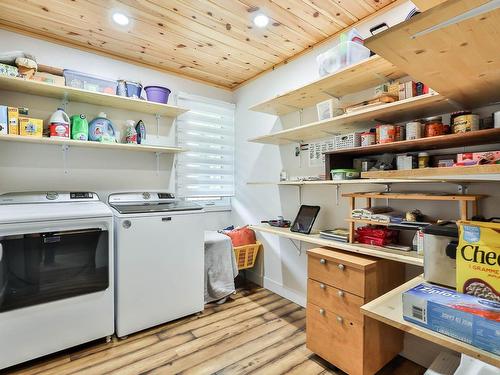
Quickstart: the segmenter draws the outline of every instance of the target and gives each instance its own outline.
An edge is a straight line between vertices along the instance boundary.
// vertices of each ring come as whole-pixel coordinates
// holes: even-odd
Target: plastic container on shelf
[[[150,101],[159,103],[166,104],[168,103],[168,99],[171,92],[168,88],[160,86],[148,86],[144,88],[145,91],[147,96],[147,100]]]
[[[106,93],[115,95],[117,88],[117,81],[115,81],[100,77],[68,69],[64,69],[63,74],[65,81],[65,85],[67,86],[90,91]]]
[[[332,48],[317,56],[317,60],[319,71],[319,75],[322,77],[335,72],[343,68],[368,58],[370,55],[370,50],[363,45],[364,41],[361,36],[355,28],[352,28],[349,32],[340,34],[339,43]]]

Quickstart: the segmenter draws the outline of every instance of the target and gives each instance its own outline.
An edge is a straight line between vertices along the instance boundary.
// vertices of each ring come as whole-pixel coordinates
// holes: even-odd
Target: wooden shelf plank
[[[271,134],[254,138],[248,140],[252,142],[270,144],[286,144],[330,137],[331,138],[335,134],[341,134],[369,128],[376,124],[377,121],[386,122],[397,122],[439,114],[451,112],[457,110],[457,106],[437,93],[431,93],[374,107],[367,108],[332,118],[281,131]]]
[[[467,107],[472,108],[500,101],[500,56],[498,46],[500,35],[500,8],[435,30],[424,34],[416,34],[487,3],[487,0],[471,0],[469,1],[447,1],[428,10],[418,16],[391,28],[366,40],[365,45],[406,72],[416,80],[424,82],[444,96],[461,103]]]
[[[67,139],[60,139],[44,137],[34,137],[14,135],[0,135],[0,141],[30,143],[34,144],[57,145],[67,145],[71,147],[77,147],[103,149],[122,150],[137,152],[166,153],[177,153],[185,151],[179,147],[162,146],[142,145],[115,143],[106,143],[87,141],[83,141]]]
[[[269,100],[262,102],[251,107],[250,110],[277,115],[282,115],[296,111],[300,109],[312,106],[319,102],[329,99],[333,96],[339,97],[366,89],[388,81],[402,77],[406,74],[379,56],[375,55],[365,60],[347,67],[327,76],[318,79],[310,83],[296,89],[287,92]]]
[[[408,264],[423,266],[423,257],[413,252],[408,252],[389,249],[381,247],[362,244],[353,244],[334,241],[326,239],[320,238],[319,233],[315,233],[307,235],[299,233],[292,232],[287,228],[281,228],[269,226],[268,224],[262,224],[258,225],[253,225],[249,227],[258,232],[268,233],[291,239],[333,248],[360,254],[368,255],[380,258],[392,260]]]
[[[353,180],[331,180],[309,181],[293,181],[265,182],[255,181],[247,182],[248,185],[267,185],[290,186],[317,186],[328,185],[332,186],[341,185],[358,185],[381,184],[406,183],[435,183],[440,182],[435,180],[411,179],[355,179]]]
[[[4,76],[0,76],[0,89],[3,90],[54,98],[62,100],[66,98],[69,101],[84,103],[95,105],[102,107],[108,107],[149,114],[157,114],[168,117],[175,117],[189,110],[187,109],[170,105],[114,95],[103,93],[95,92],[64,86],[54,85],[36,81]]]
[[[374,155],[386,153],[398,153],[418,151],[460,147],[481,145],[488,144],[500,143],[500,128],[490,129],[481,130],[465,133],[445,135],[426,138],[422,138],[413,140],[408,140],[382,144],[338,150],[326,152],[326,154],[333,155],[348,155],[357,157],[363,155]]]
[[[458,167],[426,168],[421,169],[403,170],[377,171],[362,172],[362,178],[368,178],[381,179],[385,178],[390,179],[396,179],[400,178],[405,179],[418,179],[422,178],[427,180],[431,179],[442,180],[444,179],[448,181],[455,180],[459,180],[494,181],[500,181],[500,164],[495,164],[491,165],[485,165]]]
[[[446,194],[420,193],[422,192],[414,193],[396,193],[374,192],[360,192],[358,193],[346,193],[342,194],[343,197],[366,198],[382,199],[405,200],[415,200],[438,201],[476,201],[485,197],[484,195],[472,195],[462,194],[458,195]]]
[[[404,320],[402,310],[402,294],[406,291],[426,281],[420,276],[413,279],[393,290],[381,296],[362,306],[361,310],[365,315],[401,330],[448,348],[468,355],[472,357],[495,366],[500,367],[500,357],[492,353],[485,351],[463,342],[422,327]]]

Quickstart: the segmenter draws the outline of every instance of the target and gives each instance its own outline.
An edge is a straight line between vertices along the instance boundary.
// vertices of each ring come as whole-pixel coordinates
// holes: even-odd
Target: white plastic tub
[[[370,55],[370,50],[363,45],[357,42],[348,41],[344,41],[327,51],[317,56],[317,60],[319,71],[319,75],[322,77],[335,72],[343,68],[351,65],[368,58]]]

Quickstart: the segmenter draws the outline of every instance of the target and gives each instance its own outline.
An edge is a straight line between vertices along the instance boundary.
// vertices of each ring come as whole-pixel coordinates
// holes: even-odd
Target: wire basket
[[[349,148],[360,147],[361,143],[361,132],[354,132],[352,133],[345,134],[343,135],[339,135],[335,136],[334,140],[334,144],[335,150],[344,149]]]
[[[246,245],[242,246],[234,247],[234,251],[238,268],[240,270],[251,268],[254,266],[258,253],[262,244],[258,241],[254,244]]]

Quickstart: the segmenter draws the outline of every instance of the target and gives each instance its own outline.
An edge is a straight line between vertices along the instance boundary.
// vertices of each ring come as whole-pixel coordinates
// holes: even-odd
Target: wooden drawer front
[[[365,297],[365,275],[363,270],[354,268],[330,258],[323,258],[309,255],[308,260],[308,277],[315,280],[354,294],[361,297]]]
[[[307,347],[312,351],[342,370],[352,375],[362,374],[363,364],[363,328],[360,323],[343,318],[339,323],[338,319],[339,315],[312,303],[308,303],[306,313],[306,325]]]
[[[347,318],[353,320],[363,323],[363,317],[360,308],[364,303],[364,299],[360,297],[350,293],[323,283],[318,282],[308,278],[307,298],[309,302],[320,306],[324,306],[331,311]]]

